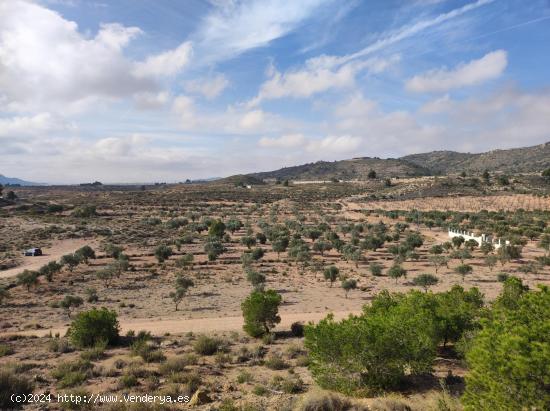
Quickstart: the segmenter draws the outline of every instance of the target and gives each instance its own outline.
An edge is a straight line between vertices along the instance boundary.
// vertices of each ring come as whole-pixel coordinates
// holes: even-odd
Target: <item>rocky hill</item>
[[[483,153],[463,153],[451,151],[437,151],[426,153],[409,155],[396,159],[387,159],[363,157],[331,162],[322,161],[290,167],[286,167],[274,171],[254,173],[248,175],[261,180],[321,180],[325,181],[333,179],[350,180],[366,180],[370,171],[374,170],[378,178],[457,174],[464,171],[468,173],[482,173],[485,169],[490,172],[515,173],[522,173],[539,172],[550,167],[550,142],[536,146],[504,150],[494,150]]]
[[[503,150],[493,150],[488,152],[475,154],[467,153],[461,153],[450,151],[437,151],[428,153],[409,155],[402,158],[402,159],[423,167],[429,168],[433,174],[446,174],[465,171],[468,172],[483,172],[484,170],[508,173],[520,173],[539,172],[550,167],[550,142],[540,145],[528,147]]]
[[[378,177],[384,178],[402,176],[418,176],[429,175],[430,171],[424,167],[401,159],[384,159],[363,157],[346,160],[330,162],[322,161],[296,166],[283,168],[275,171],[255,173],[250,175],[263,180],[270,179],[287,180],[322,180],[327,181],[333,179],[351,180],[356,179],[363,180],[367,179],[370,171],[374,170]]]

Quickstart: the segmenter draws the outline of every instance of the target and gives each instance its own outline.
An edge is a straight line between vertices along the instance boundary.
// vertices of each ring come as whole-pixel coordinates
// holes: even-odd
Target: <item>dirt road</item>
[[[26,269],[29,270],[37,270],[50,261],[60,259],[63,255],[71,253],[75,251],[79,248],[85,245],[92,245],[93,247],[92,241],[84,239],[69,239],[55,242],[51,247],[42,248],[43,254],[42,256],[30,257],[23,257],[23,263],[17,267],[2,271],[0,271],[0,278],[7,278],[15,276]]]
[[[139,331],[143,330],[151,332],[154,335],[162,335],[166,333],[177,334],[189,332],[199,333],[233,331],[242,331],[243,323],[242,315],[233,317],[202,318],[192,319],[143,319],[119,320],[122,335],[130,330]],[[289,330],[292,323],[297,322],[307,323],[308,322],[317,322],[326,317],[329,312],[314,312],[310,313],[280,313],[281,321],[275,330]],[[28,335],[43,336],[58,333],[63,336],[67,330],[66,325],[52,328],[36,330],[28,330],[15,333],[19,335]],[[359,312],[353,312],[345,311],[343,312],[333,312],[335,319],[341,319],[346,317],[350,314],[359,314]]]

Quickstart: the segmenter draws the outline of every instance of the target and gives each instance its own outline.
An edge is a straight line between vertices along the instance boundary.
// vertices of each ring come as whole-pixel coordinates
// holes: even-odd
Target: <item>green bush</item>
[[[4,369],[0,369],[0,409],[8,410],[9,409],[19,408],[19,405],[13,403],[10,398],[12,394],[20,395],[31,394],[34,388],[32,383],[26,378],[20,375],[13,370],[6,368]]]
[[[69,339],[73,345],[80,348],[87,347],[92,347],[101,342],[105,341],[109,344],[113,344],[117,342],[119,334],[119,330],[116,312],[104,308],[99,309],[94,309],[79,313],[72,322],[67,333]]]
[[[284,360],[280,355],[272,354],[265,360],[264,365],[268,368],[272,370],[280,370],[288,368],[288,363],[284,361]]]
[[[122,376],[121,376],[119,380],[118,385],[120,389],[130,388],[138,385],[138,380],[134,375],[130,374],[126,374]]]
[[[223,340],[217,338],[211,337],[204,335],[200,335],[193,345],[194,350],[197,354],[206,355],[212,355],[219,351],[219,350],[223,348],[224,344]]]
[[[131,347],[132,355],[139,356],[147,363],[160,362],[164,361],[165,357],[162,351],[152,344],[145,339],[141,338],[136,340]]]
[[[369,407],[353,403],[351,400],[342,396],[329,392],[315,390],[310,392],[309,392],[302,397],[294,409],[296,411],[368,411]]]
[[[173,373],[184,371],[185,367],[190,364],[187,357],[179,356],[177,357],[173,357],[169,359],[159,367],[159,372],[163,375],[169,375]]]
[[[5,344],[0,344],[0,357],[9,356],[7,355],[12,355],[14,352],[13,348],[9,345]]]
[[[471,349],[465,354],[470,371],[466,376],[466,388],[462,401],[466,410],[520,410],[524,409],[539,410],[550,410],[550,371],[550,312],[550,288],[541,286],[539,291],[533,292],[522,291],[515,293],[515,304],[508,304],[506,298],[501,297],[488,317],[482,323],[482,329],[473,339]],[[511,277],[506,282],[513,286]],[[505,289],[503,293],[511,291]]]
[[[281,321],[278,313],[278,308],[283,298],[274,290],[265,290],[267,291],[256,290],[251,293],[241,305],[245,324],[243,328],[249,335],[256,338],[269,333],[271,328]]]
[[[383,292],[374,298],[371,306],[364,306],[362,315],[350,317],[337,323],[330,315],[316,325],[308,325],[305,329],[305,345],[309,352],[311,361],[309,367],[316,381],[321,387],[347,393],[359,390],[374,390],[398,387],[408,374],[420,374],[430,371],[435,357],[438,340],[437,331],[437,324],[434,318],[434,299],[419,291],[412,291],[406,295]]]
[[[70,362],[61,362],[56,369],[52,372],[52,376],[58,381],[58,388],[67,388],[82,384],[90,375],[91,370],[93,366],[89,361],[83,360],[78,360]]]
[[[87,350],[83,351],[80,355],[80,356],[83,360],[90,361],[95,361],[101,359],[107,346],[107,342],[105,341],[100,341],[93,347]]]

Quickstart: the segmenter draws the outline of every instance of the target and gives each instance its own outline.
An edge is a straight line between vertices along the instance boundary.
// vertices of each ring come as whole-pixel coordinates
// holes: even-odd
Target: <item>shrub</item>
[[[85,347],[92,347],[100,342],[105,341],[109,344],[114,344],[118,341],[119,330],[116,312],[104,308],[80,312],[72,322],[67,333],[69,339],[73,345],[80,348]]]
[[[248,383],[253,381],[253,375],[250,373],[246,371],[243,371],[239,373],[237,377],[237,381],[239,384]]]
[[[131,345],[131,350],[133,355],[140,356],[146,363],[160,362],[164,361],[165,357],[161,350],[152,344],[147,341],[147,339],[138,339]]]
[[[331,392],[327,392],[318,390],[309,392],[303,396],[294,409],[296,411],[368,411],[369,408],[353,402],[349,399]]]
[[[90,372],[93,366],[89,361],[80,360],[69,362],[61,362],[56,369],[52,372],[52,376],[58,381],[58,388],[67,388],[79,385],[86,381],[90,374]]]
[[[435,294],[435,319],[437,323],[437,333],[440,341],[442,341],[444,346],[450,341],[455,342],[459,341],[466,332],[478,329],[478,320],[483,304],[483,296],[476,287],[466,291],[458,285],[454,285],[449,291]]]
[[[281,303],[282,297],[278,293],[273,290],[262,291],[256,290],[251,293],[241,305],[245,324],[243,328],[245,332],[254,337],[259,337],[269,332],[274,325],[280,322],[280,318],[278,314],[278,308]]]
[[[0,369],[0,409],[9,410],[7,409],[20,408],[12,402],[10,397],[14,394],[18,395],[31,394],[34,388],[31,381],[12,370],[7,368],[3,369]]]
[[[138,379],[133,375],[129,374],[125,374],[119,378],[118,385],[119,389],[121,389],[130,388],[138,385]]]
[[[282,391],[288,394],[294,394],[302,392],[304,388],[304,383],[302,379],[298,376],[294,376],[285,378],[281,376],[277,375],[273,377],[271,383],[272,387],[276,390]]]
[[[93,217],[97,215],[96,206],[94,205],[85,205],[87,206],[82,206],[77,208],[73,210],[72,215],[73,216],[79,218],[88,218]]]
[[[265,387],[260,385],[256,385],[253,389],[252,392],[254,395],[261,396],[266,395],[268,391]]]
[[[303,337],[304,331],[304,326],[302,323],[298,322],[295,322],[291,324],[291,332],[292,336],[297,337]]]
[[[188,364],[189,364],[186,358],[182,357],[174,357],[169,359],[159,367],[159,372],[163,375],[168,375],[174,373],[183,371]]]
[[[467,362],[471,370],[466,376],[466,389],[462,400],[466,410],[489,409],[530,409],[537,410],[550,409],[550,375],[547,371],[550,367],[550,333],[548,319],[550,315],[550,288],[541,286],[540,290],[535,292],[519,292],[515,298],[515,304],[511,305],[496,303],[490,316],[482,323],[483,327],[473,340],[471,349],[466,354]]]
[[[83,360],[90,361],[98,360],[102,358],[105,350],[107,346],[107,342],[105,341],[100,341],[92,348],[82,352],[80,356]]]
[[[434,360],[438,341],[436,322],[426,294],[416,291],[412,291],[406,295],[382,292],[374,298],[371,306],[364,306],[362,315],[350,317],[339,322],[335,322],[331,314],[316,325],[308,325],[305,329],[305,345],[310,354],[310,369],[316,381],[321,387],[349,393],[361,389],[376,390],[398,387],[407,374],[420,374],[430,371]]]
[[[159,263],[162,263],[170,257],[173,253],[171,248],[165,245],[160,245],[155,249],[154,254],[157,259]]]
[[[288,368],[288,365],[280,355],[272,354],[265,360],[264,365],[268,368],[274,370],[280,370]]]
[[[13,348],[9,345],[5,344],[0,344],[0,357],[9,356],[7,355],[12,355],[14,352]]]
[[[506,281],[509,277],[509,274],[502,272],[497,274],[497,281],[502,283]]]
[[[66,353],[71,351],[71,349],[67,340],[63,338],[60,338],[56,337],[51,339],[48,343],[48,347],[49,351],[60,353]]]
[[[375,276],[381,276],[382,274],[383,268],[381,264],[373,262],[369,266],[369,270],[370,270],[372,275]]]
[[[200,335],[194,344],[193,347],[196,353],[203,355],[212,355],[214,354],[223,347],[224,343],[222,339],[207,336],[205,335]]]

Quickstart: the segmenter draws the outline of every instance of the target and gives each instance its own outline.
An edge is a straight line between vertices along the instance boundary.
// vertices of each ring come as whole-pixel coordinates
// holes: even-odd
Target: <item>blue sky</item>
[[[52,0],[0,0],[0,174],[53,183],[176,181],[274,169],[319,160],[335,160],[363,156],[396,157],[411,153],[445,149],[476,152],[550,142],[550,0],[309,0],[295,1],[271,0],[120,0],[116,1]]]

